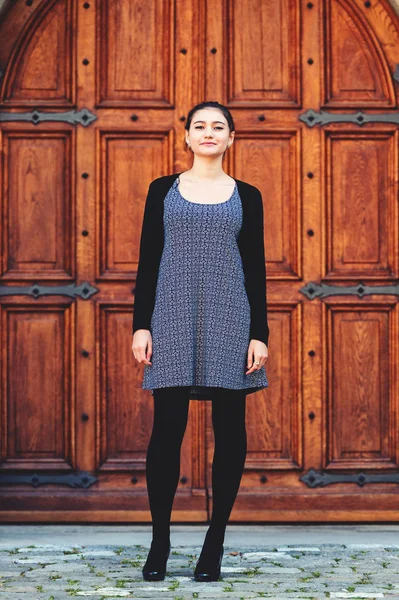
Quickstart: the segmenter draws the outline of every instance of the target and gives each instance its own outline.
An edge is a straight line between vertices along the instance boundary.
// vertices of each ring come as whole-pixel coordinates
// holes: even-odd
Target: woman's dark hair
[[[228,108],[216,101],[206,101],[196,105],[189,111],[185,125],[185,129],[188,130],[190,129],[192,119],[195,113],[199,110],[209,107],[219,109],[225,117],[229,126],[230,132],[235,131],[235,126],[233,118]],[[188,148],[184,139],[184,148],[187,153]]]

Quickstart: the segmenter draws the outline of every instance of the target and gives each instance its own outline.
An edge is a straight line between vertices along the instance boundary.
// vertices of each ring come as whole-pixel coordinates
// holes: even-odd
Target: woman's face
[[[201,156],[218,156],[223,154],[227,148],[232,144],[234,137],[234,132],[230,132],[226,118],[220,110],[211,107],[201,109],[195,112],[192,118],[189,131],[186,130],[186,140],[190,145],[194,153]]]

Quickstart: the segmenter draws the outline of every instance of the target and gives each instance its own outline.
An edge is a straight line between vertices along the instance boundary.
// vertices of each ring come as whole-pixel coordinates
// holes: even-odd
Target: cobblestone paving
[[[67,546],[47,544],[4,548],[0,552],[0,600],[62,600],[74,597],[86,597],[92,600],[104,600],[110,598],[161,599],[182,600],[195,598],[204,599],[229,599],[246,600],[254,598],[267,598],[275,600],[286,600],[294,598],[321,600],[328,598],[375,599],[399,599],[399,545],[329,544],[315,546],[307,545],[271,546],[254,547],[241,552],[225,544],[221,576],[217,582],[199,583],[194,581],[193,572],[201,547],[173,546],[168,562],[166,578],[160,582],[147,582],[143,580],[141,571],[150,547],[139,545],[134,546],[88,545]]]

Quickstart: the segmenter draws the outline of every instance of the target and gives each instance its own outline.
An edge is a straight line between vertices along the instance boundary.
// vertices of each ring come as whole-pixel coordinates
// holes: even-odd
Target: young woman
[[[195,581],[216,581],[220,575],[225,530],[240,485],[247,449],[245,418],[246,395],[269,386],[264,362],[268,359],[268,336],[262,195],[256,187],[227,175],[222,168],[223,156],[233,143],[235,132],[233,118],[226,106],[210,101],[193,106],[186,121],[185,142],[194,159],[191,168],[185,172],[156,178],[150,185],[146,201],[141,236],[139,261],[135,292],[132,348],[135,359],[144,363],[143,389],[150,389],[154,400],[154,422],[146,458],[146,478],[152,521],[152,544],[142,572],[145,580],[164,580],[170,549],[170,520],[173,502],[180,474],[180,450],[186,427],[190,399],[211,400],[215,447],[212,466],[213,507],[211,521],[194,574]]]

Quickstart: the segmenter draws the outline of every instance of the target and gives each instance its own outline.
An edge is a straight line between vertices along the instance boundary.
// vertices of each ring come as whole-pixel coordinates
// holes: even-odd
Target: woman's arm
[[[268,346],[269,330],[267,319],[266,275],[264,237],[263,203],[261,192],[252,185],[251,192],[245,195],[246,202],[243,212],[243,223],[238,239],[245,277],[245,285],[251,310],[250,339],[260,340]]]
[[[145,329],[150,330],[151,320],[155,302],[155,295],[159,269],[164,243],[163,214],[163,199],[160,195],[154,180],[149,187],[145,204],[140,243],[139,259],[135,290],[132,334],[139,329]]]

